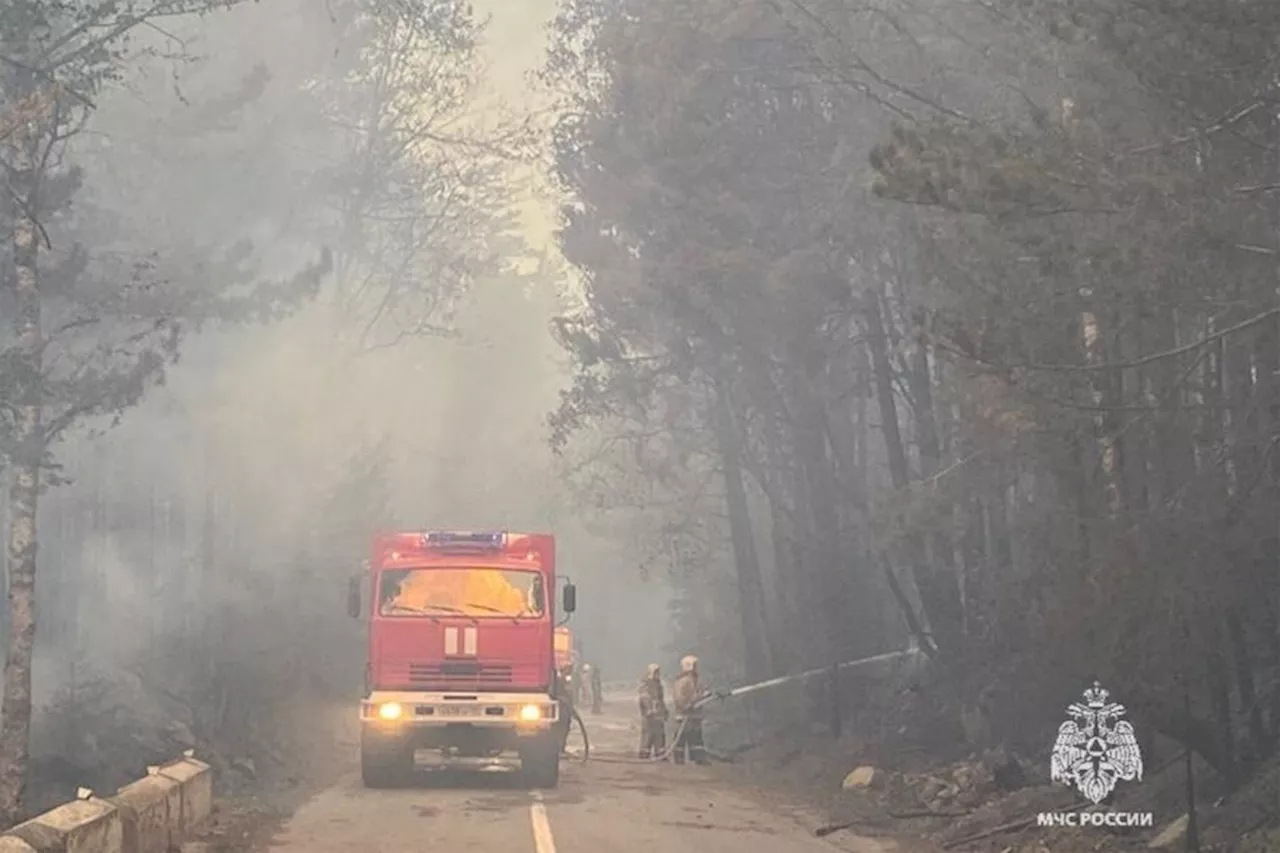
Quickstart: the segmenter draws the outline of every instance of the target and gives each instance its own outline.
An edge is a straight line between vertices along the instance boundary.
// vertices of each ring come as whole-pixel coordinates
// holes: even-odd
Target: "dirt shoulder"
[[[210,821],[183,849],[196,853],[251,853],[268,849],[286,821],[303,805],[320,792],[336,783],[355,764],[358,748],[358,729],[351,702],[330,701],[302,701],[283,715],[276,744],[255,750],[256,756],[215,757],[215,807]]]
[[[1089,809],[1078,793],[1048,782],[1047,752],[1043,763],[997,751],[944,762],[909,746],[816,736],[777,737],[746,751],[717,768],[726,783],[749,786],[763,796],[809,814],[815,833],[848,850],[867,850],[865,839],[873,839],[912,853],[937,853],[954,850],[969,853],[1110,853],[1141,850],[1186,850],[1187,807],[1185,754],[1172,742],[1160,742],[1141,782],[1121,783],[1112,801]],[[1261,769],[1249,782],[1228,796],[1210,769],[1198,761],[1193,765],[1201,850],[1222,853],[1260,853],[1280,848],[1280,761]],[[1150,812],[1151,826],[1040,826],[1038,813],[1107,812]]]

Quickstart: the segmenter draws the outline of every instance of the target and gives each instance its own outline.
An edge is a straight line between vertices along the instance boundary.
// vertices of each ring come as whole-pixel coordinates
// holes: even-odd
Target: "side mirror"
[[[362,614],[361,577],[357,575],[350,578],[349,582],[347,610],[350,617],[354,619],[359,619]]]
[[[562,595],[563,599],[562,606],[563,611],[567,614],[575,612],[576,608],[576,588],[573,584],[569,583],[563,589]]]

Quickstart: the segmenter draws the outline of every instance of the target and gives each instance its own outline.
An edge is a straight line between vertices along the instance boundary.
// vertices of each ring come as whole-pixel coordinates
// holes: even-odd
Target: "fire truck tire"
[[[530,786],[537,789],[552,789],[558,787],[560,766],[558,738],[548,737],[528,745],[520,751],[521,772]]]
[[[391,750],[374,748],[364,745],[361,750],[361,769],[362,783],[366,788],[377,789],[395,788],[407,784],[412,775],[414,763],[414,754],[412,749]]]

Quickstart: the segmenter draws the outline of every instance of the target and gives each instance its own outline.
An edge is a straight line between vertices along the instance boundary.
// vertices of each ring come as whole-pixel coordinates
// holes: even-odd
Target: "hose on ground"
[[[646,758],[616,757],[598,757],[594,760],[601,763],[626,764],[644,764],[665,761],[674,753],[676,746],[679,742],[686,726],[688,718],[682,718],[670,743],[660,754]],[[584,743],[586,737],[584,728]]]

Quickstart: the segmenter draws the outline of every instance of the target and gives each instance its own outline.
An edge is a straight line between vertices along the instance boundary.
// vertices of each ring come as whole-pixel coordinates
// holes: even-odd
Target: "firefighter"
[[[655,663],[649,664],[639,686],[639,707],[641,718],[641,740],[639,759],[662,758],[666,750],[666,734],[665,727],[669,714],[665,700],[659,665]]]
[[[575,705],[584,704],[586,697],[586,691],[584,681],[583,666],[576,657],[572,666],[573,673],[572,690]]]
[[[595,667],[589,663],[584,662],[581,669],[582,686],[581,684],[582,694],[581,702],[585,705],[591,697],[591,684],[594,679],[594,671]]]
[[[589,682],[591,697],[591,710],[593,714],[601,714],[603,699],[602,677],[598,666],[590,666]]]
[[[562,755],[566,753],[567,742],[573,723],[572,719],[575,706],[575,691],[576,687],[572,663],[567,663],[560,667],[557,673],[559,683],[557,692],[560,698],[559,721],[560,730],[558,734],[560,742],[560,751]]]
[[[698,658],[689,654],[681,660],[681,672],[673,684],[673,698],[678,736],[674,745],[675,764],[685,764],[686,749],[690,760],[699,765],[709,764],[703,740],[702,713],[697,703],[711,694],[701,687],[698,670]]]

